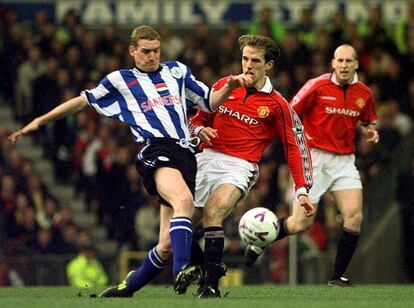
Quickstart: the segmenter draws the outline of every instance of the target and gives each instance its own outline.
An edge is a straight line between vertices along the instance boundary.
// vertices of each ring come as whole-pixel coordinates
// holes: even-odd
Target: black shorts
[[[176,169],[180,171],[188,187],[193,195],[194,197],[195,187],[195,181],[197,169],[197,164],[195,156],[189,149],[183,147],[178,144],[179,140],[167,138],[150,138],[146,140],[146,144],[138,154],[136,160],[136,168],[143,179],[144,186],[149,194],[159,196],[162,203],[168,206],[168,203],[160,197],[157,191],[154,177],[154,173],[157,168],[164,167],[168,167]]]

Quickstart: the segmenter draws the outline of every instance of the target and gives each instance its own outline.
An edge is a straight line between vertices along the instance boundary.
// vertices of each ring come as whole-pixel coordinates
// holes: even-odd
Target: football
[[[240,237],[246,244],[249,244],[263,248],[271,244],[276,238],[279,232],[279,226],[277,216],[273,212],[266,208],[262,207],[258,207],[252,209],[248,211],[241,217],[238,228]]]

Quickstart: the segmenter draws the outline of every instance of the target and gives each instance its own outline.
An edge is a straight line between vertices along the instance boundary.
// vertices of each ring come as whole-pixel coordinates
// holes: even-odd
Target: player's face
[[[273,61],[265,62],[265,52],[263,49],[257,48],[250,46],[244,46],[242,54],[242,68],[244,74],[251,75],[253,79],[253,84],[255,88],[261,89],[264,85],[265,81],[266,71],[270,69],[273,65]]]
[[[336,75],[338,82],[342,85],[351,82],[354,77],[355,72],[358,67],[358,62],[355,57],[355,53],[352,47],[344,46],[337,49],[331,63]]]
[[[160,41],[156,40],[150,40],[142,39],[138,41],[136,46],[129,45],[129,51],[130,55],[134,58],[135,64],[139,69],[148,72],[152,72],[158,69],[160,62]]]

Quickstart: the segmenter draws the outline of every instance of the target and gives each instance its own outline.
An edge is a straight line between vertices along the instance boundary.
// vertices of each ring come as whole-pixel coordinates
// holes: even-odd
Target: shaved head
[[[348,44],[344,44],[339,46],[335,49],[334,55],[334,59],[336,59],[340,53],[341,54],[345,49],[351,50],[352,53],[351,54],[355,61],[356,59],[357,61],[357,53],[354,47]]]

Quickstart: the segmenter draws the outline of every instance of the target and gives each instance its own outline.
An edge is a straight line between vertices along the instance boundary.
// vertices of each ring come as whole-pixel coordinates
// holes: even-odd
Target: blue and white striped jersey
[[[211,113],[210,98],[210,90],[205,84],[195,79],[190,70],[186,65],[176,61],[162,63],[160,69],[151,73],[140,72],[137,68],[131,69],[122,69],[109,74],[101,80],[98,86],[91,90],[82,91],[81,95],[87,99],[88,103],[100,113],[108,117],[120,120],[129,126],[136,142],[143,142],[146,138],[159,137],[181,139],[189,139],[189,135],[187,123],[187,108],[194,107]]]

